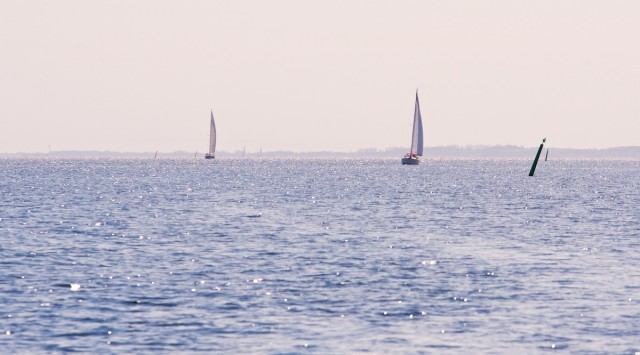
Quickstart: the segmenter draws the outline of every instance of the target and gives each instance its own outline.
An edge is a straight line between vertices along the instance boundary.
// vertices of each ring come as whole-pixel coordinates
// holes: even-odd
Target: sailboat
[[[216,138],[216,130],[214,118],[212,111],[211,111],[210,132],[209,149],[208,153],[205,154],[205,159],[213,159],[215,158]]]
[[[416,95],[414,116],[412,136],[412,141],[411,145],[410,152],[406,154],[401,160],[403,165],[418,165],[420,161],[419,158],[423,153],[423,128],[418,96],[418,92],[416,90]]]

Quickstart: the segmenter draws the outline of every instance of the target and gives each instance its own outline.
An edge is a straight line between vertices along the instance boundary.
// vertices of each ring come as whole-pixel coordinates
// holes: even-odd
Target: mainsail
[[[212,111],[211,112],[210,135],[209,150],[208,154],[212,156],[216,155],[215,154],[216,142],[216,130],[214,118]]]
[[[418,94],[416,90],[416,96],[413,127],[412,141],[410,153],[422,156],[423,152],[423,129],[419,103]]]

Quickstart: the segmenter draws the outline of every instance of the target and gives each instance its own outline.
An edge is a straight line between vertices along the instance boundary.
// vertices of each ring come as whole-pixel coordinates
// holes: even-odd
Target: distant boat
[[[416,95],[414,116],[412,136],[412,141],[411,145],[410,152],[406,154],[401,160],[403,165],[416,165],[420,162],[419,158],[423,153],[423,128],[421,115],[420,110],[418,95],[416,90]]]
[[[546,150],[545,161],[549,160],[548,159],[548,156],[549,150],[548,149]]]
[[[211,111],[210,132],[209,149],[208,153],[205,154],[205,159],[213,159],[215,158],[216,138],[216,130],[214,118],[212,111]]]

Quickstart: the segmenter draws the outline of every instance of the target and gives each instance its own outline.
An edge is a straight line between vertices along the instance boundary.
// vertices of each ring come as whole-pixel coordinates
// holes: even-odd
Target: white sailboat
[[[420,110],[418,95],[416,90],[416,95],[414,117],[412,137],[412,141],[411,145],[410,152],[406,154],[401,160],[403,165],[416,165],[420,162],[419,158],[423,153],[423,128],[421,115]]]
[[[210,133],[209,147],[209,151],[205,155],[205,159],[213,159],[215,158],[216,138],[216,130],[214,118],[212,111],[211,112]]]

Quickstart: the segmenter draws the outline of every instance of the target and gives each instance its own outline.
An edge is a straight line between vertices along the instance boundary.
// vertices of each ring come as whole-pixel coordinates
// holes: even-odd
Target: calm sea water
[[[97,352],[102,353],[192,353],[196,352],[259,353],[546,353],[637,353],[640,349],[640,161],[541,161],[535,177],[527,177],[530,161],[454,160],[428,160],[419,166],[401,166],[398,160],[0,160],[0,348],[3,353]]]

